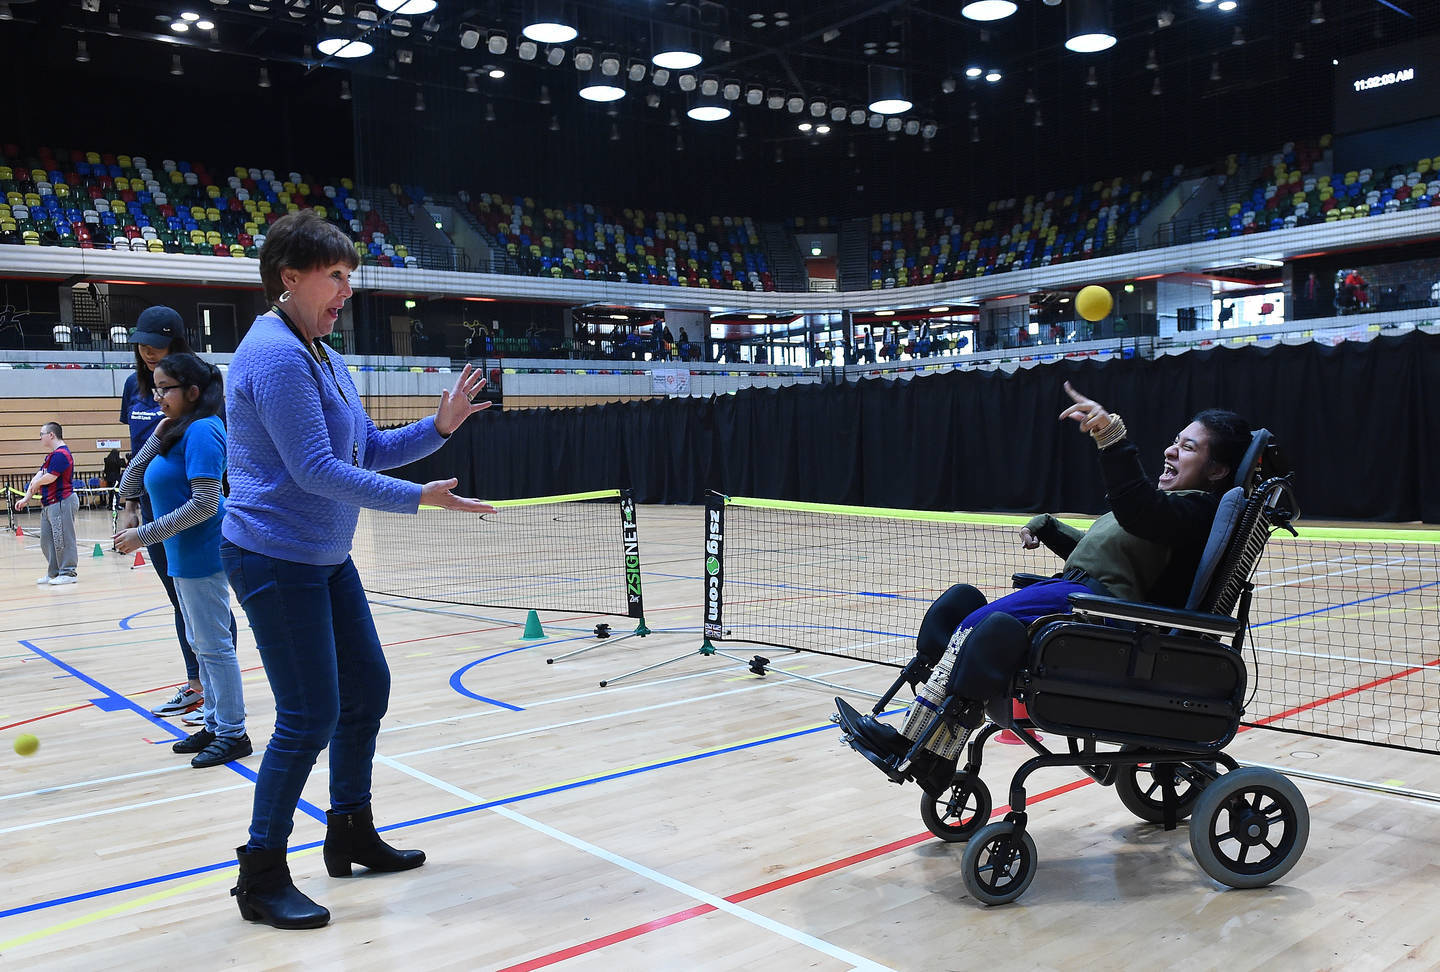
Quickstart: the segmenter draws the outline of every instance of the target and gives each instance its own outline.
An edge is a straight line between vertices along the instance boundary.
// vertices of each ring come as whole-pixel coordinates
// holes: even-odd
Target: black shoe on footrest
[[[892,782],[903,783],[909,776],[895,769],[911,746],[898,732],[869,716],[864,716],[838,696],[835,700],[840,724],[844,733],[844,739],[850,746],[883,772]],[[899,741],[898,751],[894,751],[895,745],[886,738],[885,729]],[[877,726],[882,730],[881,737],[887,739],[883,742],[878,741],[871,736]]]

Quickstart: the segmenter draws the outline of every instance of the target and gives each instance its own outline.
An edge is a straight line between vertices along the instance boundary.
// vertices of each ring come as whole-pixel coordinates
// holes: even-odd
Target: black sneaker
[[[176,753],[199,753],[208,747],[217,738],[213,733],[203,728],[176,742],[172,747],[172,751]]]
[[[213,737],[210,743],[192,759],[191,766],[197,768],[203,768],[222,764],[251,755],[253,751],[251,742],[245,733],[238,737]]]

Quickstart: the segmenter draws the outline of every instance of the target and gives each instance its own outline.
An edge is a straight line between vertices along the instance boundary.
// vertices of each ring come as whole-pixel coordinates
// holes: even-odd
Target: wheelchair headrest
[[[1186,603],[1186,610],[1201,610],[1207,593],[1223,558],[1231,537],[1244,509],[1246,498],[1246,492],[1243,486],[1237,485],[1224,494],[1215,514],[1210,534],[1200,560],[1199,566]]]
[[[1291,470],[1282,456],[1271,432],[1262,428],[1253,431],[1250,444],[1235,471],[1233,486],[1242,488],[1248,496],[1256,485],[1264,480],[1284,475]]]

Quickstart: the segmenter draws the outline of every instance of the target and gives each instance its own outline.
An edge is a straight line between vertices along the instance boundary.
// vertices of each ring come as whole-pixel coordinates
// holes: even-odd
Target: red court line
[[[497,972],[530,972],[697,917],[717,911],[715,906],[702,904],[514,965],[502,968]],[[894,852],[935,838],[927,832],[904,838],[761,885],[726,896],[723,900],[737,904],[769,893],[796,885]],[[1043,792],[1027,801],[1027,806],[1064,794],[1094,782],[1089,776]],[[996,808],[991,814],[991,818],[1007,813],[1011,808],[1007,805]]]
[[[93,707],[93,703],[88,702],[74,707],[48,713],[6,725],[0,725],[0,730],[16,727],[56,716],[73,712],[86,708]],[[174,688],[186,683],[182,682],[170,684],[127,694],[125,698],[132,698],[158,691],[163,691]],[[242,672],[251,672],[263,669],[263,665],[242,669]]]
[[[1296,706],[1277,714],[1256,721],[1253,725],[1257,727],[1263,727],[1280,720],[1329,703],[1423,671],[1429,668],[1440,667],[1440,659],[1435,659],[1418,666],[1414,666],[1400,671],[1313,701]]]

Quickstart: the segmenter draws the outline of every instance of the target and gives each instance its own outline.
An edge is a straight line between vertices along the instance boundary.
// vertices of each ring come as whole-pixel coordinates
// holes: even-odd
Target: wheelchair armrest
[[[1221,636],[1232,636],[1240,629],[1241,623],[1238,619],[1225,615],[1170,608],[1087,593],[1069,594],[1068,600],[1077,612],[1093,616],[1135,623],[1177,628],[1188,631]]]
[[[1012,573],[1012,587],[1018,589],[1023,588],[1042,581],[1054,579],[1055,575],[1044,575],[1022,572]]]

